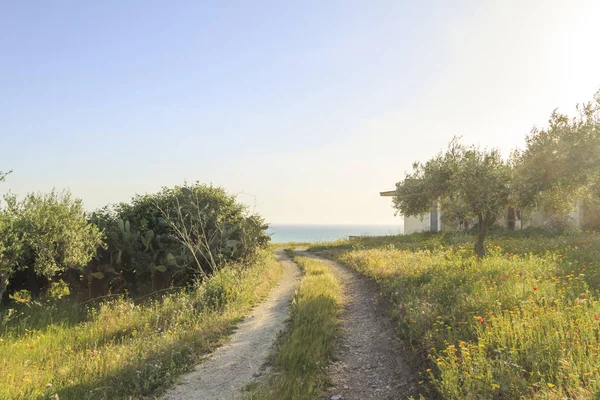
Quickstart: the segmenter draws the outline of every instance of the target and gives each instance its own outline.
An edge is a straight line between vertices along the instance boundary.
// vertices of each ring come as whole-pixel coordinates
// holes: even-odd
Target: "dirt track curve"
[[[343,285],[345,300],[344,309],[342,313],[342,339],[336,355],[336,361],[331,364],[329,370],[333,385],[328,391],[326,399],[339,398],[346,400],[354,400],[375,399],[380,400],[405,399],[415,392],[417,380],[408,364],[401,345],[397,338],[393,322],[382,311],[382,307],[377,304],[379,292],[376,283],[336,263],[305,252],[299,254],[324,261]]]

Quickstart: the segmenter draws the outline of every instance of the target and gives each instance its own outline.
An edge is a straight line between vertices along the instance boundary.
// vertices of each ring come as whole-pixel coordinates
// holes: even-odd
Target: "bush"
[[[245,207],[236,201],[235,197],[227,194],[224,189],[196,183],[162,189],[159,193],[134,196],[130,204],[123,203],[99,210],[93,214],[92,220],[107,236],[107,246],[84,271],[90,286],[104,284],[94,293],[90,292],[91,297],[104,294],[110,289],[114,291],[126,289],[134,293],[139,290],[139,285],[150,286],[152,290],[161,290],[173,284],[177,286],[188,285],[199,279],[204,279],[227,263],[248,259],[268,243],[269,238],[265,232],[267,227],[259,216],[247,214]]]
[[[206,278],[226,264],[249,260],[260,249],[266,246],[270,238],[266,233],[267,226],[260,216],[248,214],[245,207],[223,189],[196,183],[162,189],[159,193],[135,196],[130,204],[123,203],[105,207],[93,213],[89,222],[84,216],[81,200],[72,198],[69,192],[53,192],[46,194],[30,194],[22,201],[11,195],[5,196],[5,207],[0,210],[0,297],[5,290],[29,290],[35,297],[46,291],[52,282],[66,282],[72,295],[85,293],[89,298],[101,297],[111,293],[135,293],[161,290],[174,286],[185,286]]]
[[[69,192],[59,192],[53,191],[47,194],[28,194],[20,203],[15,196],[5,195],[6,207],[0,211],[0,273],[2,280],[10,283],[0,288],[0,297],[3,288],[12,286],[13,290],[27,289],[37,296],[47,288],[49,280],[62,278],[64,274],[72,270],[79,270],[91,260],[101,242],[102,235],[97,228],[86,220],[81,201],[72,198]]]

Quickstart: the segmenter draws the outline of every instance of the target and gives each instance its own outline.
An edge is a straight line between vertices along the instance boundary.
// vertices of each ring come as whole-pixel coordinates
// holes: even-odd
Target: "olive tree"
[[[3,281],[7,281],[18,270],[30,270],[34,276],[53,278],[70,269],[80,269],[90,261],[102,243],[102,236],[97,227],[86,220],[81,200],[73,198],[68,191],[59,192],[53,191],[46,194],[35,193],[29,194],[20,202],[15,195],[4,195],[6,205],[0,212],[0,273],[3,277]]]
[[[469,147],[460,144],[455,138],[446,151],[440,153],[424,164],[417,162],[413,164],[413,172],[406,175],[405,179],[396,184],[397,193],[394,199],[394,206],[400,214],[407,216],[417,216],[428,212],[434,202],[440,202],[444,221],[457,223],[460,221],[473,219],[477,221],[478,234],[474,250],[479,257],[485,256],[486,252],[484,243],[490,227],[511,203],[512,168],[510,163],[504,160],[498,150],[483,150],[473,146]]]
[[[524,207],[535,208],[558,218],[565,216],[571,211],[576,200],[586,198],[596,201],[600,200],[600,115],[600,90],[595,96],[593,101],[577,106],[577,114],[572,118],[556,110],[552,113],[547,127],[542,129],[534,128],[526,140],[526,149],[517,154],[517,183],[520,205]]]

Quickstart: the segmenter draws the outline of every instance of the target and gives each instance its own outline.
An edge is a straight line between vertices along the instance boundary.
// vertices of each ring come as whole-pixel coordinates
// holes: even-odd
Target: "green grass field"
[[[0,399],[52,399],[57,395],[61,399],[99,399],[134,398],[159,394],[181,374],[191,369],[198,361],[200,355],[211,351],[224,340],[239,320],[264,296],[280,277],[281,268],[270,252],[264,251],[254,261],[246,265],[231,266],[218,272],[208,281],[193,290],[178,290],[153,298],[146,298],[137,302],[122,298],[105,301],[97,305],[78,306],[68,302],[31,302],[1,311],[0,332]]]
[[[500,399],[533,398],[558,399],[570,398],[593,399],[600,395],[600,234],[549,235],[527,232],[493,235],[488,246],[491,255],[482,261],[473,256],[472,238],[464,234],[424,234],[339,242],[313,248],[376,280],[392,304],[403,340],[410,344],[422,362],[421,383],[431,396],[449,399]]]

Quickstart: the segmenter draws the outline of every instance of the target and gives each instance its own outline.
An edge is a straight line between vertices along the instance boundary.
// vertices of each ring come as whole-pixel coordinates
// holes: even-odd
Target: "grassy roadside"
[[[395,239],[395,246],[369,243],[341,249],[338,244],[318,248],[346,265],[376,280],[391,303],[398,318],[401,335],[412,347],[423,362],[421,370],[423,386],[429,387],[434,398],[456,399],[569,398],[591,399],[600,397],[600,236],[592,234],[553,236],[515,236],[495,237],[488,257],[482,261],[474,257],[471,244],[460,244],[463,236],[446,235],[444,244],[438,239],[418,235]]]
[[[305,257],[295,257],[294,259],[306,274],[293,297],[288,331],[281,336],[273,360],[273,369],[261,384],[250,391],[246,399],[259,400],[277,400],[282,399],[299,400],[318,399],[328,383],[327,368],[333,349],[334,342],[339,329],[339,316],[342,300],[342,289],[340,284],[323,262]]]
[[[201,355],[209,352],[225,340],[233,328],[253,306],[265,296],[281,276],[281,268],[270,252],[262,251],[252,263],[222,269],[209,280],[193,291],[179,291],[139,303],[123,298],[104,302],[98,306],[74,312],[70,304],[33,304],[20,310],[5,310],[0,317],[0,399],[51,399],[58,395],[60,399],[99,399],[136,398],[159,394],[174,382],[177,376],[191,369]]]

